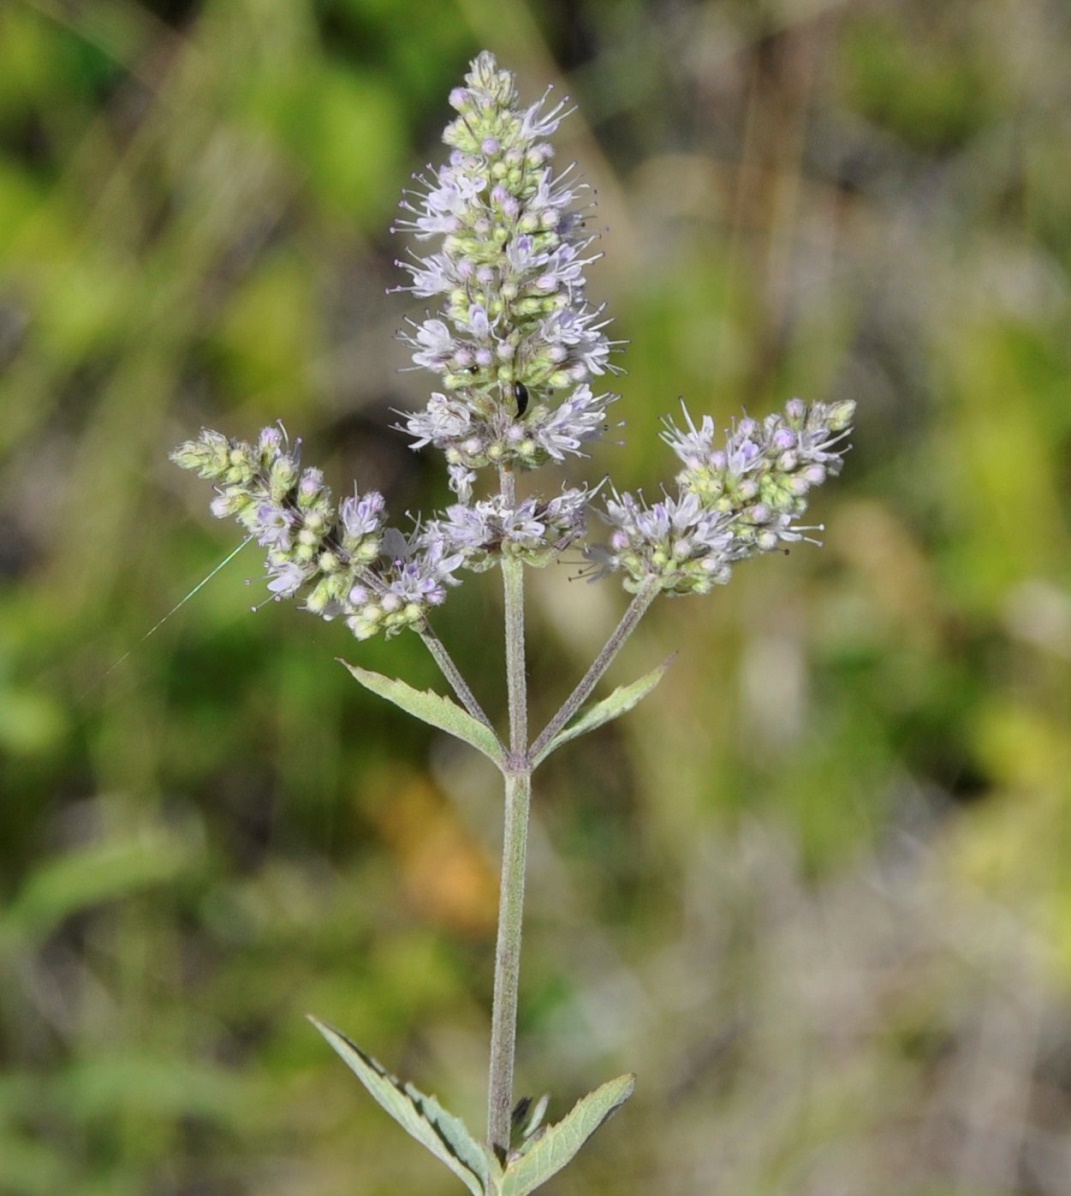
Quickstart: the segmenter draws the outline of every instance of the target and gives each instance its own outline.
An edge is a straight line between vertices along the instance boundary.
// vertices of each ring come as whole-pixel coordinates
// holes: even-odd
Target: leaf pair
[[[378,1102],[412,1136],[419,1141],[458,1176],[474,1196],[527,1196],[569,1163],[586,1141],[633,1092],[635,1077],[629,1074],[612,1080],[581,1099],[563,1119],[529,1138],[520,1152],[510,1156],[504,1167],[490,1149],[476,1141],[462,1121],[445,1111],[434,1098],[422,1094],[410,1084],[400,1080],[335,1029],[310,1016],[310,1020]]]
[[[390,701],[407,713],[469,744],[490,759],[501,770],[505,768],[506,750],[492,729],[448,698],[430,690],[418,690],[401,681],[347,663],[346,667],[358,682],[370,691]],[[592,705],[550,740],[531,762],[533,768],[566,742],[585,734],[631,710],[659,683],[668,668],[668,661],[629,685],[619,687],[606,698]]]

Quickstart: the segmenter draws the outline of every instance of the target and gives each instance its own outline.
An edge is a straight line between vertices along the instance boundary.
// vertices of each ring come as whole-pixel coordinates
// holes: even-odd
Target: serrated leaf
[[[398,679],[390,678],[342,661],[355,678],[370,691],[386,699],[413,716],[468,743],[501,767],[505,759],[504,749],[493,731],[450,699],[431,690],[418,690]]]
[[[434,1098],[424,1095],[412,1085],[397,1078],[338,1031],[310,1015],[309,1020],[357,1076],[376,1101],[413,1137],[424,1145],[466,1184],[473,1196],[485,1196],[491,1179],[497,1184],[501,1170],[484,1148],[474,1140],[462,1121],[444,1110]]]
[[[533,762],[533,767],[541,762],[555,750],[567,742],[591,731],[632,709],[659,683],[673,661],[671,656],[660,665],[631,684],[619,687],[606,698],[589,707],[547,744]]]
[[[507,1167],[501,1183],[500,1196],[526,1196],[553,1176],[571,1160],[588,1139],[631,1095],[635,1086],[635,1076],[630,1074],[608,1082],[579,1101],[562,1121],[547,1128],[525,1153],[513,1160]]]

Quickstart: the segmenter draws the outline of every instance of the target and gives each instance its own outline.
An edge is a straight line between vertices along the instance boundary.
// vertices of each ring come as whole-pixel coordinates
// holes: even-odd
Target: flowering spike
[[[671,594],[702,593],[729,580],[733,562],[776,549],[781,543],[802,540],[804,530],[793,522],[805,512],[808,490],[839,472],[855,403],[811,404],[793,398],[782,415],[769,415],[761,424],[750,418],[741,419],[724,438],[724,448],[715,448],[715,427],[711,416],[704,416],[698,429],[685,408],[686,432],[667,419],[662,437],[685,467],[676,475],[680,498],[667,497],[650,508],[632,495],[614,495],[606,504],[606,518],[612,529],[610,545],[589,551],[600,572],[622,571],[626,576],[625,588],[638,592],[650,579],[657,579],[663,591]]]
[[[421,299],[439,297],[439,310],[399,334],[413,350],[413,363],[440,376],[443,390],[432,395],[425,410],[408,415],[405,426],[418,448],[430,444],[444,452],[450,465],[469,472],[490,466],[534,468],[581,449],[602,433],[611,395],[593,395],[587,379],[607,373],[611,345],[604,332],[607,321],[584,298],[586,266],[596,258],[585,253],[593,238],[584,234],[576,206],[579,189],[567,171],[555,175],[549,165],[554,152],[545,140],[569,111],[564,102],[547,108],[548,93],[529,109],[520,109],[512,74],[499,68],[493,56],[484,52],[473,63],[464,87],[455,89],[449,100],[459,114],[442,136],[452,151],[448,163],[417,178],[420,189],[406,195],[395,230],[412,232],[419,241],[437,239],[438,250],[399,264],[411,277],[405,288]],[[535,393],[542,401],[529,407]]]
[[[393,529],[383,529],[384,501],[378,492],[355,493],[335,507],[320,470],[310,467],[299,473],[295,457],[286,451],[285,437],[275,429],[265,429],[255,447],[206,429],[198,440],[181,445],[170,455],[177,464],[221,484],[211,508],[216,517],[234,516],[267,552],[268,591],[278,599],[305,595],[304,607],[328,620],[343,616],[359,639],[381,631],[391,635],[407,627],[423,628],[429,608],[440,605],[464,557],[437,537],[417,533],[410,541],[393,531],[403,550],[383,555]]]

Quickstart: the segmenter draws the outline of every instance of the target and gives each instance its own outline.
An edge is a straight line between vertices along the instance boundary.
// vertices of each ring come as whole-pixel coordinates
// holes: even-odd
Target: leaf
[[[548,743],[533,761],[533,767],[540,763],[556,749],[572,739],[589,732],[632,709],[659,683],[671,664],[672,656],[650,672],[629,685],[619,687],[608,696],[587,709]]]
[[[341,1033],[310,1015],[310,1021],[357,1076],[377,1102],[413,1137],[424,1145],[464,1182],[474,1196],[484,1196],[492,1178],[497,1186],[500,1174],[499,1166],[473,1138],[461,1120],[446,1112],[433,1097],[425,1096],[410,1084],[392,1075],[376,1060],[365,1053]]]
[[[631,1096],[635,1086],[635,1076],[629,1074],[608,1082],[580,1100],[561,1122],[546,1129],[536,1141],[508,1165],[501,1186],[501,1196],[525,1196],[544,1183],[571,1161],[590,1136]]]
[[[398,680],[343,662],[354,678],[370,691],[390,701],[401,709],[426,723],[452,735],[480,751],[499,767],[503,766],[505,759],[504,749],[492,730],[450,699],[430,690],[420,691]]]

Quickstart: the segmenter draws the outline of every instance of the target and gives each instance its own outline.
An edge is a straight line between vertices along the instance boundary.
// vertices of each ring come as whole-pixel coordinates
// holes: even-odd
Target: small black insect
[[[527,409],[529,401],[529,393],[527,387],[522,383],[518,382],[514,384],[514,395],[517,405],[517,418],[523,417]]]

